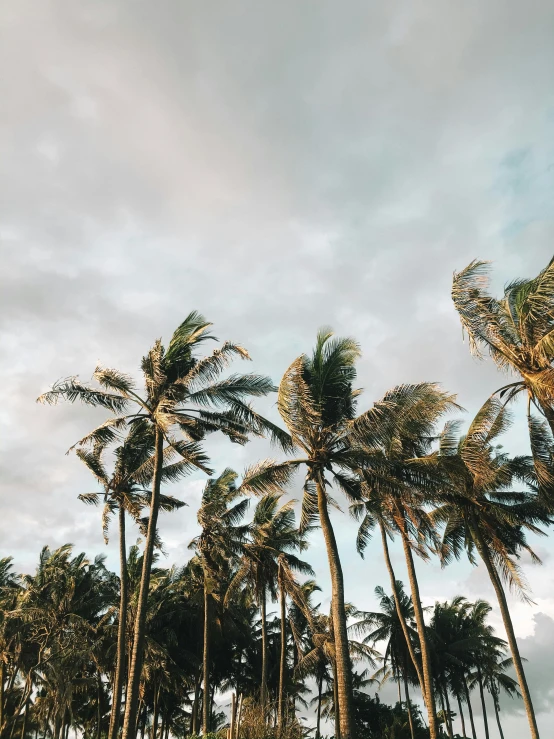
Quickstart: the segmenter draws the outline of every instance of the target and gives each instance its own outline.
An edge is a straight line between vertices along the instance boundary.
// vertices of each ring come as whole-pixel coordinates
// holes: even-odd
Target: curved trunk
[[[451,739],[453,739],[453,727],[450,713],[451,713],[450,709],[450,705],[448,693],[448,688],[445,686],[444,691],[446,706],[447,713],[446,714],[446,719],[448,734]],[[445,684],[446,686],[446,681]]]
[[[321,711],[322,697],[323,679],[323,675],[321,674],[318,681],[318,697],[317,706],[316,729],[316,734],[315,739],[320,739],[321,735],[320,727],[321,725]]]
[[[430,656],[428,647],[418,583],[411,548],[406,534],[404,517],[401,512],[402,520],[400,531],[407,567],[414,609],[414,613],[418,631],[421,653],[425,691],[424,693],[428,716],[430,739],[438,739],[438,733]]]
[[[499,706],[498,698],[496,694],[492,693],[494,707],[495,711],[495,715],[499,732],[501,739],[504,739],[503,731],[500,719]]]
[[[112,707],[108,735],[108,739],[117,739],[119,729],[121,706],[122,690],[125,666],[126,622],[128,599],[127,557],[126,548],[125,515],[125,510],[120,500],[118,513],[119,525],[119,546],[120,568],[120,596],[116,667],[112,696]]]
[[[426,694],[424,680],[422,670],[409,634],[408,628],[402,613],[396,586],[396,577],[391,563],[386,532],[382,521],[379,521],[384,555],[396,608],[397,615],[399,619],[410,656],[418,677],[423,698],[426,700]]]
[[[459,694],[457,692],[456,696],[460,717],[462,728],[462,736],[465,739],[466,735],[466,731],[464,715],[463,711],[462,704]]]
[[[204,628],[203,663],[203,690],[204,696],[210,695],[209,672],[210,646],[210,593],[209,595],[206,579],[204,581]],[[203,734],[209,733],[210,715],[210,708],[209,701],[204,698],[203,705]]]
[[[479,667],[477,669],[479,687],[482,706],[484,724],[485,734],[486,739],[489,739],[489,735],[488,720],[485,699],[483,685],[481,674]]]
[[[406,665],[403,672],[405,696],[410,729],[411,739],[414,739],[415,735],[413,721],[410,698],[409,697],[407,674]]]
[[[470,697],[470,693],[466,678],[464,675],[463,681],[466,701],[468,708],[468,710],[472,732],[472,739],[477,739],[476,731],[475,727],[473,714]]]
[[[527,715],[532,739],[539,739],[539,733],[532,701],[523,666],[504,590],[499,576],[491,558],[476,521],[474,519],[472,527],[472,533],[479,553],[486,567],[496,593],[513,660],[514,667],[518,681]]]
[[[280,587],[280,609],[281,631],[281,643],[280,664],[279,687],[278,710],[278,721],[279,731],[282,732],[285,725],[285,694],[286,650],[286,595],[282,586]]]
[[[265,708],[267,704],[267,636],[266,613],[266,590],[264,585],[262,590],[261,601],[261,620],[262,642],[262,666],[261,689],[261,705]]]
[[[122,739],[134,739],[136,733],[139,686],[142,668],[144,639],[149,587],[159,507],[163,458],[163,434],[161,429],[156,425],[155,448],[155,461],[150,508],[150,513],[143,562],[134,631],[134,639],[130,670],[128,677],[125,710]]]
[[[344,580],[336,540],[329,516],[326,495],[322,482],[317,480],[318,510],[326,546],[332,585],[332,613],[334,629],[337,695],[338,699],[340,735],[345,739],[355,739],[355,732],[352,710],[352,677],[348,643],[346,618],[344,600]]]

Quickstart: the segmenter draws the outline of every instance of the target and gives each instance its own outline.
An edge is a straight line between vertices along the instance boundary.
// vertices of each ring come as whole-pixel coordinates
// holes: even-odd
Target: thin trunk
[[[468,688],[467,680],[464,675],[464,688],[466,701],[468,708],[468,710],[472,732],[472,739],[477,739],[477,736],[474,721],[473,713],[471,704],[469,686]]]
[[[322,699],[323,679],[323,675],[321,674],[318,681],[318,698],[317,707],[316,730],[316,734],[315,739],[320,739],[321,734],[320,730],[321,724],[321,713]]]
[[[243,694],[241,693],[239,697],[238,704],[237,714],[236,727],[236,733],[234,739],[239,739],[240,731],[240,727],[242,714]]]
[[[340,708],[338,700],[337,678],[336,661],[333,661],[333,702],[334,712],[335,734],[335,739],[341,739],[340,728]]]
[[[477,521],[474,520],[472,530],[479,553],[484,562],[496,593],[513,660],[514,667],[520,688],[528,719],[532,739],[539,739],[539,733],[532,701],[523,666],[504,590],[497,571],[492,561],[486,545],[481,534]]]
[[[334,628],[335,653],[340,734],[343,739],[355,739],[355,728],[352,711],[352,674],[349,651],[344,598],[344,580],[336,540],[329,515],[325,489],[322,480],[318,478],[317,483],[318,506],[319,514],[327,551],[332,587],[332,612]]]
[[[485,700],[484,692],[481,674],[479,667],[477,671],[478,675],[478,681],[479,687],[482,706],[484,724],[485,734],[485,738],[489,739],[489,734],[488,721]]]
[[[415,736],[412,713],[408,687],[407,672],[405,668],[403,673],[404,677],[404,686],[405,692],[406,704],[408,715],[410,729],[411,739],[414,739]]]
[[[195,693],[193,705],[191,715],[191,735],[196,736],[198,733],[198,709],[200,696],[201,676],[196,679],[195,685]]]
[[[267,704],[267,637],[266,614],[266,591],[265,586],[262,588],[261,599],[261,620],[262,642],[262,665],[261,688],[261,705],[265,708]]]
[[[102,717],[101,708],[102,686],[100,671],[97,674],[97,739],[101,739],[101,715]]]
[[[30,702],[29,698],[28,698],[26,703],[24,715],[23,724],[21,734],[21,739],[25,738],[27,723],[28,719],[29,703]]]
[[[159,715],[159,694],[160,690],[159,685],[157,689],[154,686],[154,700],[153,709],[152,732],[152,739],[157,739],[157,734]]]
[[[446,709],[444,701],[444,696],[442,690],[438,690],[439,699],[443,716],[446,719]],[[445,724],[448,724],[447,723],[445,719]]]
[[[137,723],[137,715],[139,686],[142,668],[144,637],[147,609],[148,595],[158,515],[163,459],[163,434],[161,428],[156,425],[155,450],[155,461],[147,536],[146,540],[134,632],[134,640],[130,672],[128,676],[127,691],[122,739],[134,739]]]
[[[210,689],[209,677],[210,661],[210,605],[211,599],[207,584],[207,579],[205,576],[204,581],[204,633],[203,666],[203,686],[204,696],[208,696]],[[208,699],[203,701],[203,725],[202,729],[204,735],[209,732],[210,720],[210,708]]]
[[[112,707],[108,735],[108,739],[117,739],[119,728],[121,710],[122,692],[126,659],[125,649],[126,645],[126,622],[128,602],[128,586],[125,517],[125,509],[120,499],[118,512],[119,528],[120,585],[119,623],[118,627],[116,668],[112,696]]]
[[[446,715],[447,727],[448,733],[450,738],[453,739],[453,727],[451,717],[450,705],[448,693],[448,688],[445,686],[444,690],[447,713]]]
[[[278,724],[280,733],[284,730],[285,722],[285,694],[286,660],[286,641],[287,637],[286,630],[286,595],[283,587],[281,585],[280,592],[280,606],[281,628],[281,642],[280,665],[279,687],[278,710]]]
[[[397,675],[397,683],[398,697],[398,701],[400,705],[401,708],[402,706],[401,685],[401,684],[399,675],[398,677]]]
[[[382,521],[379,521],[384,555],[396,608],[397,615],[399,619],[410,656],[418,677],[423,698],[426,699],[425,685],[420,662],[415,652],[404,616],[403,616],[398,595],[395,575],[390,558],[386,531]]]
[[[554,436],[554,411],[545,403],[539,402],[540,404],[550,428],[550,429]],[[530,415],[530,411],[528,411],[528,415]],[[530,394],[529,399],[530,401]]]
[[[492,694],[495,713],[497,724],[499,731],[501,739],[504,739],[504,736],[500,718],[498,699],[496,695]]]
[[[400,532],[406,561],[414,609],[414,613],[418,631],[422,660],[424,685],[425,689],[424,693],[428,716],[430,739],[438,739],[438,733],[430,656],[428,647],[422,606],[412,553],[405,528],[404,514],[400,511],[399,512],[402,517],[402,524]]]
[[[147,712],[146,708],[145,706],[142,710],[141,721],[141,739],[144,739],[146,730]]]
[[[232,702],[230,723],[228,735],[228,739],[234,739],[235,733],[236,716],[237,704],[236,695],[233,691],[232,696]]]
[[[466,731],[464,715],[463,711],[462,704],[459,693],[456,694],[456,695],[458,706],[460,717],[462,728],[462,737],[466,738]]]

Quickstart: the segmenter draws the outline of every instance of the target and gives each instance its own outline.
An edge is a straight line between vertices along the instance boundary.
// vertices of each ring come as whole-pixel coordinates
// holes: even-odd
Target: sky
[[[86,408],[37,406],[34,399],[58,378],[76,374],[87,380],[98,362],[137,374],[140,359],[158,336],[166,340],[192,308],[213,320],[216,336],[245,344],[254,362],[239,368],[269,374],[277,383],[290,361],[311,347],[322,324],[359,340],[363,353],[358,368],[362,411],[398,382],[438,381],[457,395],[468,420],[492,391],[506,381],[490,362],[472,359],[450,299],[451,275],[475,258],[491,260],[494,292],[513,278],[534,276],[552,257],[554,173],[554,5],[546,0],[467,2],[428,0],[362,2],[231,0],[224,2],[85,0],[0,3],[0,253],[0,556],[12,555],[20,571],[33,571],[40,548],[69,542],[93,555],[103,551],[115,567],[115,541],[104,547],[98,512],[79,503],[77,495],[95,488],[78,459],[64,454],[100,417]],[[525,565],[534,603],[509,602],[544,738],[554,719],[554,544],[545,538],[536,542],[544,567]],[[355,522],[339,512],[332,514],[345,570],[347,599],[363,610],[375,607],[374,587],[388,583],[378,541],[371,545],[363,562],[354,551]],[[442,571],[438,564],[417,562],[424,605],[459,594],[495,600],[485,572],[462,562]],[[169,563],[186,560],[204,479],[198,474],[174,490],[189,506],[160,520]],[[263,441],[239,448],[215,437],[206,443],[215,468],[237,468],[276,453]],[[521,739],[529,734],[520,702],[502,701],[505,739]],[[322,608],[329,605],[329,586],[321,533],[315,532],[309,554],[323,587]],[[522,410],[516,407],[505,447],[517,453],[527,450]],[[393,561],[400,578],[405,577],[399,545],[393,545]],[[258,407],[275,416],[274,397]],[[381,699],[394,701],[394,687],[384,687]],[[503,633],[497,607],[491,621]]]

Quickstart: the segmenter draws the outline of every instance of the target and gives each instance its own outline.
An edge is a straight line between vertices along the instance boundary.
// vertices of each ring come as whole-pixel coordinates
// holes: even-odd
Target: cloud
[[[242,341],[254,356],[254,369],[278,379],[293,358],[310,347],[317,328],[324,323],[360,340],[364,354],[358,369],[364,408],[396,382],[440,380],[471,413],[503,380],[490,362],[476,363],[470,356],[449,297],[451,274],[477,256],[494,260],[494,289],[513,277],[535,274],[552,256],[554,53],[551,36],[554,8],[546,2],[447,5],[437,0],[386,3],[280,2],[253,0],[214,5],[169,0],[165,4],[45,0],[39,4],[26,0],[1,8],[3,65],[11,72],[1,78],[0,251],[1,520],[2,547],[28,568],[44,543],[71,541],[94,552],[103,548],[96,514],[75,500],[90,481],[65,451],[96,419],[81,408],[42,408],[33,401],[55,378],[76,373],[88,378],[98,360],[133,373],[155,337],[167,337],[192,307],[215,321],[217,335]],[[347,595],[361,605],[372,603],[374,585],[387,582],[376,541],[362,563],[353,549],[354,523],[336,514],[337,533],[346,563]],[[444,571],[418,564],[427,601],[467,586],[473,597],[489,593],[486,581],[464,566]],[[192,505],[162,522],[171,557],[184,557],[194,525],[199,478],[180,488]],[[513,605],[518,632],[529,639],[533,612],[554,615],[554,582],[530,571],[537,606]],[[237,450],[214,438],[208,445],[216,466],[245,464],[268,453],[263,443]],[[510,450],[526,449],[526,429],[518,423],[508,438]],[[324,552],[316,534],[312,551],[318,573],[326,584]]]

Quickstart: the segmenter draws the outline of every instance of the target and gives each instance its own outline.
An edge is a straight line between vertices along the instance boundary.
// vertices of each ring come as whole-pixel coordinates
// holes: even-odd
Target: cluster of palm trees
[[[455,653],[462,666],[458,671],[434,642],[431,633],[457,633],[488,608],[461,600],[435,607],[433,632],[425,621],[415,561],[437,556],[444,565],[466,553],[471,562],[482,561],[495,590],[516,677],[512,689],[521,693],[533,739],[539,736],[533,705],[506,598],[506,583],[525,597],[526,585],[518,561],[523,552],[537,559],[527,536],[541,533],[553,520],[554,346],[554,260],[536,278],[509,283],[500,301],[487,294],[486,265],[476,261],[454,277],[453,298],[474,352],[489,351],[496,363],[518,377],[488,399],[463,435],[458,420],[443,421],[445,414],[458,411],[455,397],[431,382],[398,386],[361,414],[357,411],[356,364],[361,352],[355,340],[335,337],[327,328],[319,332],[313,352],[293,360],[276,389],[268,378],[253,374],[223,374],[233,358],[250,359],[245,348],[227,341],[210,354],[198,356],[203,343],[213,338],[208,321],[192,312],[175,332],[167,348],[158,340],[142,361],[143,393],[130,375],[98,366],[90,386],[73,377],[59,381],[39,399],[43,402],[78,401],[108,410],[109,418],[75,445],[76,452],[101,484],[101,493],[82,497],[88,503],[104,502],[103,525],[107,536],[110,516],[118,514],[121,558],[119,606],[114,613],[103,604],[93,631],[117,624],[118,632],[109,685],[111,711],[107,737],[135,738],[157,673],[169,675],[170,669],[149,667],[148,622],[157,591],[154,560],[161,542],[157,528],[158,510],[178,508],[182,502],[162,493],[162,486],[198,469],[213,475],[202,440],[212,432],[221,432],[233,442],[243,444],[252,436],[268,436],[285,456],[281,460],[266,459],[248,468],[240,480],[229,470],[207,483],[198,519],[203,533],[192,543],[196,554],[185,569],[189,574],[196,567],[202,595],[202,679],[197,679],[190,730],[197,731],[199,699],[202,693],[203,732],[210,730],[211,695],[225,683],[214,663],[213,639],[232,646],[237,678],[224,684],[239,688],[246,653],[226,635],[227,621],[237,627],[232,608],[238,603],[260,612],[260,669],[258,696],[262,719],[282,735],[294,724],[294,704],[302,696],[294,685],[313,668],[320,696],[323,683],[332,684],[335,737],[355,738],[360,722],[356,705],[365,677],[352,671],[355,658],[374,659],[373,646],[349,640],[348,619],[356,613],[345,601],[344,577],[329,508],[337,507],[331,491],[341,491],[359,522],[357,546],[362,555],[374,530],[379,532],[407,660],[390,668],[420,686],[430,739],[438,738],[441,717],[452,736],[449,696],[468,704],[471,685],[490,691],[498,707],[498,688],[510,684],[488,672],[488,663],[479,659],[477,672]],[[298,576],[311,576],[311,566],[300,558],[315,527],[323,532],[332,586],[330,614],[324,617],[309,606],[313,588]],[[499,448],[498,440],[512,421],[507,405],[522,392],[526,394],[531,456],[510,456]],[[280,600],[279,676],[273,705],[271,699],[267,598]],[[143,529],[145,540],[137,586],[132,591],[125,538],[125,519],[129,516]],[[407,601],[392,566],[388,546],[396,537],[402,545],[414,619],[406,614]],[[283,428],[257,413],[250,400],[275,391]],[[281,503],[298,470],[304,471],[299,523],[295,520],[292,501]],[[239,700],[233,701],[230,733],[236,736],[240,722]],[[243,521],[249,496],[259,498],[251,524]],[[507,666],[502,643],[489,635],[500,665]],[[193,612],[192,597],[177,617],[185,622]],[[17,608],[5,611],[6,622],[23,617]],[[177,599],[190,591],[183,585],[174,586]],[[38,663],[45,659],[46,648],[38,650]],[[155,689],[156,712],[160,713],[160,696]],[[297,621],[311,637],[307,644]],[[416,729],[412,715],[409,721],[413,737]],[[466,643],[467,655],[478,653]],[[286,644],[294,642],[291,658]],[[172,731],[168,718],[162,729]]]

